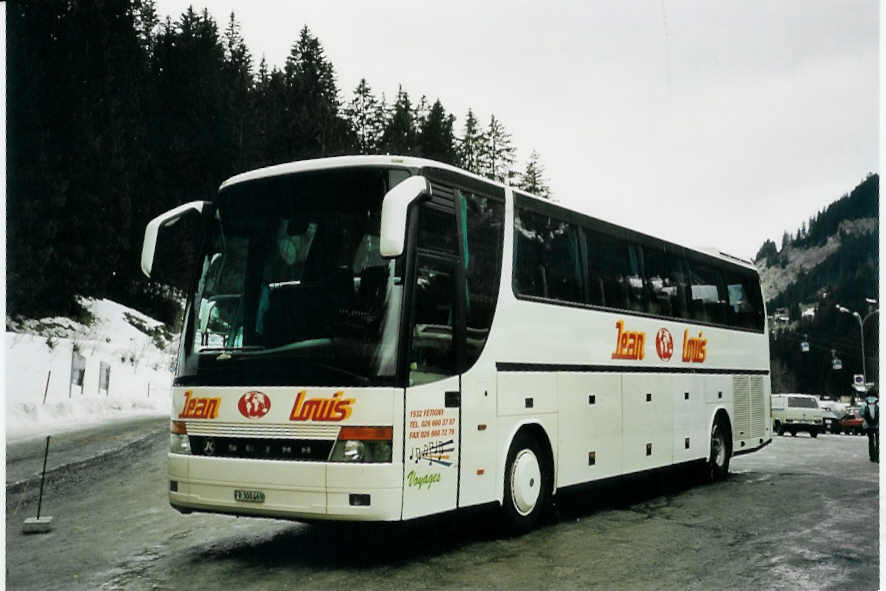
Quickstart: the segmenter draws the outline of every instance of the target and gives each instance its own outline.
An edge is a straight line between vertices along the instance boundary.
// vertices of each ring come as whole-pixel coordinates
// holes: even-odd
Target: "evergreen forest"
[[[7,4],[7,311],[11,316],[78,315],[77,295],[111,298],[172,324],[179,312],[175,297],[140,274],[139,261],[144,226],[151,218],[183,202],[212,198],[222,180],[245,170],[294,160],[349,154],[392,154],[420,156],[452,164],[499,181],[506,181],[547,198],[550,194],[538,153],[532,152],[523,172],[517,170],[517,148],[503,122],[493,114],[485,124],[469,109],[460,124],[440,101],[410,94],[402,85],[393,97],[379,93],[364,79],[351,91],[338,88],[335,69],[318,38],[303,25],[284,64],[272,65],[251,55],[234,14],[224,23],[217,23],[207,11],[190,8],[176,17],[159,15],[153,0],[64,0],[52,3],[15,0]]]

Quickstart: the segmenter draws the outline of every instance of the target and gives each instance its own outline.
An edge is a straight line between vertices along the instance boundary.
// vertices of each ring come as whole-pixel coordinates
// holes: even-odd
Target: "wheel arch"
[[[504,475],[506,469],[507,457],[515,439],[520,435],[525,433],[533,437],[539,442],[544,455],[543,459],[551,471],[551,494],[556,493],[557,473],[553,447],[550,436],[544,426],[536,420],[524,420],[513,426],[499,455],[499,474]],[[498,492],[498,503],[503,505],[505,479],[501,477]]]

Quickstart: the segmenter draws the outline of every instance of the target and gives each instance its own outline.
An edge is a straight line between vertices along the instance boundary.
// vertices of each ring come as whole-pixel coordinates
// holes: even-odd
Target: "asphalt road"
[[[713,485],[687,484],[684,473],[638,479],[565,496],[542,528],[512,540],[499,536],[493,514],[486,512],[452,515],[394,527],[318,526],[279,521],[207,515],[179,516],[166,503],[165,453],[168,444],[165,428],[93,463],[80,463],[70,470],[57,470],[48,481],[43,514],[55,517],[52,534],[23,536],[20,526],[36,509],[36,486],[25,486],[7,495],[7,584],[9,589],[278,589],[303,588],[396,589],[477,588],[566,589],[875,589],[879,587],[878,466],[867,461],[865,439],[851,436],[782,437],[760,452],[733,459],[731,478]]]
[[[52,434],[46,469],[50,473],[60,468],[67,468],[84,463],[95,463],[105,456],[134,443],[139,440],[168,427],[168,417],[141,417],[104,425]],[[6,455],[6,481],[7,487],[24,484],[40,476],[42,471],[46,442],[46,437],[31,437],[7,442]]]

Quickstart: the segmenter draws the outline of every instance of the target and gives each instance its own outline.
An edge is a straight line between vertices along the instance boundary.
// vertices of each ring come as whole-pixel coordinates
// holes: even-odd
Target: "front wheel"
[[[725,478],[728,473],[729,464],[731,456],[731,448],[730,443],[727,437],[728,433],[722,420],[717,420],[712,427],[710,453],[708,463],[708,472],[709,480],[713,482]]]
[[[813,431],[810,431],[810,435],[812,438],[816,438],[818,434],[819,433],[815,430],[811,430]]]
[[[504,484],[504,495],[502,508],[504,520],[509,531],[515,534],[525,533],[537,524],[550,498],[552,482],[551,474],[541,447],[536,438],[526,433],[520,433],[513,442],[508,454]]]

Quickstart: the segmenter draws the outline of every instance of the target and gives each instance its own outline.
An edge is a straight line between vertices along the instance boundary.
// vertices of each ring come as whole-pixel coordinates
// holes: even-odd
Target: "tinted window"
[[[244,385],[260,374],[265,384],[356,385],[395,383],[403,287],[394,262],[382,259],[378,251],[381,204],[389,183],[387,170],[343,169],[263,178],[223,188],[216,201],[219,220],[209,226],[201,274],[192,296],[183,352],[177,378],[179,384],[209,384]]]
[[[686,298],[687,288],[687,281],[682,262],[681,253],[675,248],[667,248],[663,243],[655,245],[644,245],[645,279],[646,286],[650,299],[649,313],[664,316],[683,318],[687,316]]]
[[[499,286],[503,240],[504,206],[502,201],[460,191],[458,204],[464,214],[466,229],[465,268],[466,290],[466,367],[473,365],[482,350],[489,332],[496,304]]]
[[[518,209],[515,225],[515,288],[520,294],[573,302],[584,302],[578,234],[575,226],[545,215]]]
[[[730,325],[748,328],[758,328],[763,326],[763,313],[762,296],[756,275],[749,271],[741,269],[724,269],[724,275],[728,297],[728,321]]]
[[[690,296],[689,309],[692,319],[702,322],[726,324],[727,317],[728,297],[720,270],[707,262],[699,259],[689,259],[690,283]]]
[[[529,201],[518,194],[515,220],[514,287],[515,293],[671,318],[757,330],[762,330],[764,325],[763,304],[758,275],[751,270],[698,254],[686,253],[682,247],[647,237],[566,211],[559,213],[560,219],[522,208],[520,204]],[[583,259],[586,269],[575,268],[575,264]],[[578,249],[573,244],[574,237],[583,242]]]

